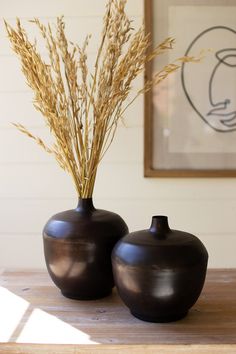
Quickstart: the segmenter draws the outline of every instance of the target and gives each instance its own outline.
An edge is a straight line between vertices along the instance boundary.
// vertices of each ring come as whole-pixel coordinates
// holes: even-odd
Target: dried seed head
[[[112,142],[119,122],[125,110],[138,95],[150,90],[153,84],[157,84],[180,66],[176,64],[171,64],[164,67],[151,81],[147,82],[143,89],[137,92],[137,96],[127,105],[126,99],[130,92],[133,80],[143,71],[146,63],[172,48],[174,40],[170,37],[150,52],[150,36],[145,34],[144,25],[135,33],[125,12],[126,0],[108,0],[103,25],[101,40],[98,50],[93,73],[89,72],[87,61],[87,52],[90,36],[86,37],[84,43],[81,47],[69,41],[65,34],[65,23],[63,17],[58,18],[54,31],[50,25],[45,26],[36,18],[30,22],[38,28],[48,54],[48,62],[44,60],[38,51],[37,42],[32,43],[18,18],[15,29],[5,22],[6,29],[13,49],[21,61],[22,71],[26,78],[28,84],[34,92],[34,107],[41,112],[50,131],[54,138],[54,142],[51,147],[47,146],[42,139],[33,135],[23,125],[15,124],[18,129],[29,137],[35,140],[45,151],[54,155],[60,166],[71,174],[79,196],[85,198],[92,196],[98,165]],[[185,62],[189,60],[185,57],[180,59]]]

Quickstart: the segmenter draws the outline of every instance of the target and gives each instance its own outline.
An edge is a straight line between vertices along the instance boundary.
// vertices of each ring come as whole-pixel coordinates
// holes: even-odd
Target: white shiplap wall
[[[174,228],[189,231],[196,234],[205,243],[210,255],[209,263],[210,267],[236,267],[235,249],[236,245],[236,179],[148,179],[143,177],[143,100],[141,97],[126,114],[126,127],[120,126],[115,139],[100,168],[97,179],[94,198],[96,206],[117,212],[126,219],[131,231],[148,227],[152,214],[165,214],[169,216],[170,225]],[[37,146],[10,126],[10,122],[17,121],[25,124],[39,135],[46,136],[46,131],[39,113],[36,113],[31,103],[32,96],[20,71],[18,61],[9,48],[1,18],[0,31],[0,216],[0,267],[23,267],[40,268],[45,267],[42,246],[41,231],[47,219],[56,212],[74,207],[77,201],[70,178],[59,169],[54,161]],[[26,20],[35,16],[49,21],[61,14],[65,15],[68,33],[72,40],[81,43],[88,32],[93,34],[89,54],[90,58],[93,59],[99,36],[105,5],[105,0],[9,0],[0,2],[0,16],[13,23],[16,16]],[[127,10],[136,25],[141,23],[143,15],[143,0],[128,0]],[[142,83],[142,77],[134,85],[139,88]],[[27,24],[27,28],[33,28]]]

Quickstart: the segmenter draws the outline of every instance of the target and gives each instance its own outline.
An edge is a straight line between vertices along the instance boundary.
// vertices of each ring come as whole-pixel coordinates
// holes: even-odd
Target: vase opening
[[[90,212],[94,210],[95,210],[94,204],[93,203],[93,199],[91,198],[79,198],[78,203],[76,210],[83,212]]]
[[[150,230],[152,233],[162,234],[167,232],[170,230],[168,222],[168,217],[166,216],[160,215],[156,215],[152,217],[152,221],[151,225]]]

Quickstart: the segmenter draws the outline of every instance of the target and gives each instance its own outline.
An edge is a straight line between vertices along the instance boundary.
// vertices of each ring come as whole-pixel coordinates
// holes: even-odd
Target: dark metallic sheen
[[[126,236],[117,243],[112,253],[113,271],[116,285],[121,298],[130,310],[133,315],[142,320],[153,322],[167,322],[182,319],[197,300],[204,284],[207,266],[208,254],[204,246],[198,238],[191,234],[185,232],[169,229],[168,220],[166,216],[153,216],[150,229],[131,233]]]
[[[116,242],[123,236],[128,233],[128,227],[119,215],[108,211],[95,209],[91,198],[86,199],[80,199],[77,208],[73,210],[68,210],[57,214],[50,218],[43,230],[44,250],[47,268],[52,279],[64,296],[77,299],[94,299],[104,297],[110,293],[114,284],[112,273],[111,260],[111,252]]]

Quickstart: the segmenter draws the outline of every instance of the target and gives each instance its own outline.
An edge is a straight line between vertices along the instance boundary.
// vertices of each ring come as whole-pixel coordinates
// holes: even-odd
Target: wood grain
[[[48,345],[26,344],[25,345],[12,343],[14,344],[0,344],[0,354],[70,354],[92,354],[90,353],[99,354],[110,354],[114,353],[119,354],[186,354],[236,354],[236,345],[187,345],[130,345],[95,345],[91,347],[90,345]]]
[[[111,296],[97,301],[77,301],[64,298],[52,283],[46,271],[34,271],[4,270],[0,276],[0,302],[3,307],[5,300],[9,318],[14,318],[17,302],[24,305],[24,309],[13,329],[9,334],[8,339],[0,345],[0,353],[89,353],[92,347],[94,353],[106,353],[113,352],[116,348],[118,353],[156,353],[159,347],[162,353],[189,353],[191,347],[191,353],[236,353],[236,269],[229,270],[209,270],[205,286],[201,296],[186,318],[180,321],[167,324],[156,324],[143,322],[133,317],[120,299],[115,290]],[[4,316],[0,316],[0,327],[4,331]],[[12,296],[14,308],[9,304]],[[46,346],[42,344],[51,344]]]

